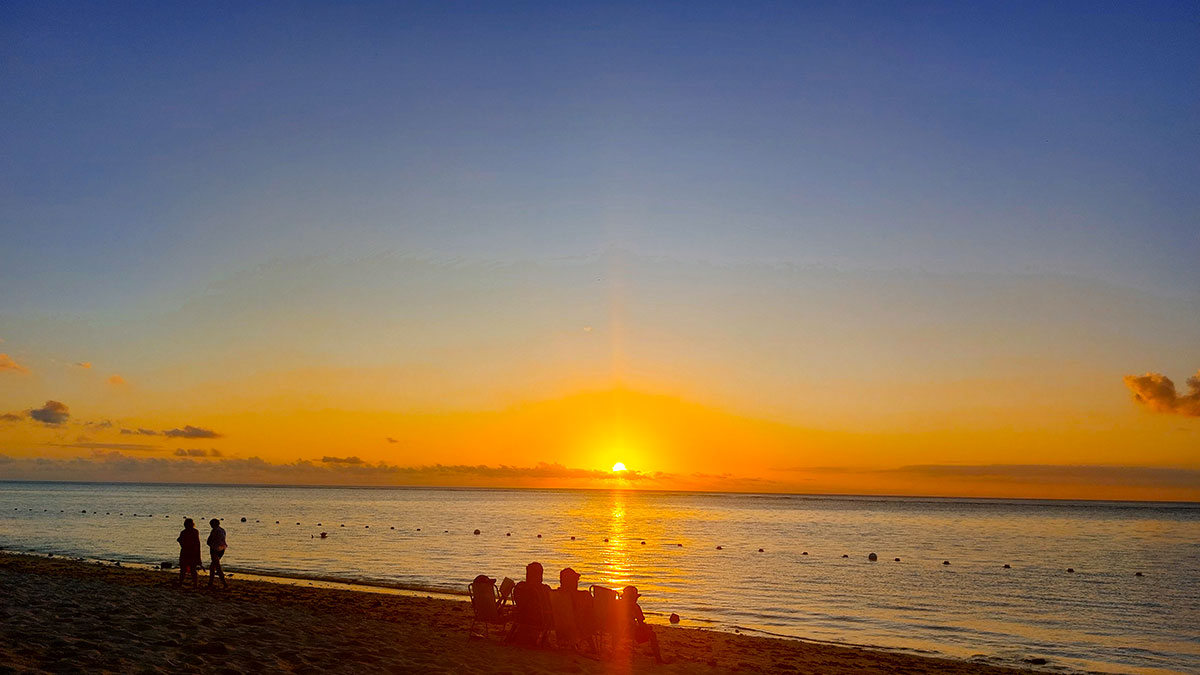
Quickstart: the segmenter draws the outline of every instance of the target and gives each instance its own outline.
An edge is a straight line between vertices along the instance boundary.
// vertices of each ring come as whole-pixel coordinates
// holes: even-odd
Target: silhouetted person
[[[580,574],[569,567],[565,567],[562,572],[558,573],[558,593],[565,593],[571,600],[571,616],[575,623],[578,639],[589,640],[595,632],[595,622],[592,609],[592,593],[580,590]]]
[[[627,585],[623,590],[618,601],[618,615],[625,625],[630,627],[632,640],[637,644],[649,642],[655,659],[657,663],[662,663],[660,651],[657,638],[651,626],[646,623],[643,612],[637,602],[640,595],[636,587]]]
[[[219,576],[224,588],[228,587],[220,561],[227,547],[225,530],[220,527],[220,521],[214,517],[209,524],[213,528],[207,539],[207,544],[210,551],[209,587],[213,587],[214,577]]]
[[[543,566],[537,562],[531,562],[526,568],[526,579],[517,584],[513,592],[513,599],[515,604],[514,627],[508,639],[525,644],[537,644],[546,631],[553,627],[549,599],[550,587],[543,582]]]
[[[198,568],[201,562],[201,558],[199,534],[191,518],[185,518],[184,527],[177,540],[181,547],[179,560],[180,570],[179,584],[182,585],[186,576],[190,572],[193,582],[193,587],[198,586]]]

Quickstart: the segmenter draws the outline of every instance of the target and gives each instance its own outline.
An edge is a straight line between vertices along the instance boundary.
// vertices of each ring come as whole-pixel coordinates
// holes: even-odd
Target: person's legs
[[[209,586],[213,586],[214,577],[219,576],[224,587],[228,587],[220,562],[223,552],[219,550],[212,550],[211,557],[209,581]]]

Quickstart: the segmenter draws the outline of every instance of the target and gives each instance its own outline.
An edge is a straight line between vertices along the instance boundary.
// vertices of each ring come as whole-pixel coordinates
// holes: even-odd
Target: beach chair
[[[614,590],[603,586],[593,585],[589,589],[592,596],[593,628],[594,628],[597,651],[601,645],[604,635],[608,635],[615,644],[621,627],[617,618],[617,607],[618,593]]]
[[[574,600],[571,596],[572,591],[560,589],[550,591],[549,597],[556,643],[559,647],[576,648],[582,637],[575,618]]]
[[[471,601],[473,616],[469,628],[469,635],[477,635],[476,626],[482,623],[483,629],[482,637],[486,639],[489,635],[489,626],[498,625],[503,633],[503,628],[510,620],[510,613],[507,608],[503,607],[500,596],[495,586],[495,580],[484,577],[480,577],[468,585],[468,591]]]
[[[506,608],[511,609],[512,603],[512,594],[516,584],[514,580],[506,576],[502,581],[499,589],[500,603],[501,608]]]

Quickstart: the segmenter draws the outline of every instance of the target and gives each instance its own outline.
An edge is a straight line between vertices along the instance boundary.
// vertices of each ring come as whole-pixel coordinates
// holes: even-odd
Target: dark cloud
[[[342,458],[330,456],[324,456],[321,461],[324,463],[337,464],[346,464],[353,465],[364,464],[363,460],[356,456],[353,456]]]
[[[158,431],[142,428],[134,430],[123,428],[119,431],[123,435],[138,435],[155,436],[160,435]]]
[[[92,365],[90,362],[78,362],[74,365],[83,369],[91,369]]]
[[[175,456],[184,457],[222,457],[221,453],[215,448],[210,449],[194,448],[177,448],[174,453]]]
[[[981,482],[1053,486],[1066,485],[1153,488],[1172,488],[1200,490],[1200,469],[1173,467],[1124,465],[1036,465],[993,464],[989,465],[913,465],[890,469],[874,469],[843,467],[795,467],[782,470],[827,475],[835,474],[852,475],[887,475],[918,478],[928,478],[960,482]]]
[[[31,418],[49,425],[62,425],[70,416],[68,406],[60,402],[52,400],[48,400],[43,407],[30,410],[29,414]]]
[[[102,420],[100,421],[90,422],[86,422],[85,425],[91,427],[98,429],[105,429],[110,428],[114,425],[111,421],[107,420]]]
[[[99,450],[113,450],[136,451],[138,452],[159,450],[159,446],[140,444],[106,443],[94,442],[78,442],[74,443],[64,444],[57,443],[52,445],[59,447]]]
[[[8,371],[22,373],[27,373],[28,369],[18,363],[7,354],[5,353],[0,353],[0,372]]]
[[[93,456],[68,459],[38,458],[8,458],[0,453],[0,463],[6,464],[5,476],[20,480],[57,480],[151,482],[182,482],[338,485],[469,485],[493,486],[514,485],[555,485],[571,479],[602,479],[616,483],[631,481],[650,487],[671,485],[671,481],[687,477],[671,474],[643,474],[632,470],[618,476],[609,471],[570,468],[559,464],[539,464],[532,467],[468,465],[395,466],[382,463],[331,463],[302,460],[281,464],[269,463],[259,458],[239,459],[221,458],[210,449],[205,456],[181,455],[177,449],[171,458],[126,456],[109,448],[95,447]]]
[[[185,425],[182,429],[177,428],[164,431],[163,435],[172,438],[203,439],[221,438],[221,434],[214,431],[189,425]]]
[[[1174,382],[1164,375],[1157,373],[1148,373],[1142,376],[1128,375],[1123,378],[1125,384],[1131,391],[1136,402],[1158,412],[1178,414],[1193,417],[1200,417],[1200,369],[1196,374],[1187,379],[1188,393],[1181,395],[1177,392]]]
[[[396,439],[391,437],[387,437],[386,439],[387,443],[392,444],[393,444],[400,442]]]
[[[20,421],[26,418],[23,415],[16,413],[5,413],[0,415],[0,422],[13,422]]]

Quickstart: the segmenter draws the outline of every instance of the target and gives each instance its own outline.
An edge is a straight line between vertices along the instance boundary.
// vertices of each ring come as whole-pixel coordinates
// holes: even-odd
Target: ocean
[[[552,586],[566,565],[582,574],[581,585],[637,586],[651,622],[677,612],[685,625],[901,650],[1009,665],[1044,659],[1041,669],[1061,672],[1200,673],[1200,504],[682,493],[625,491],[225,486],[0,482],[0,549],[154,565],[179,558],[175,539],[185,517],[193,517],[204,538],[209,518],[221,518],[228,533],[227,571],[284,577],[328,580],[461,595],[476,574],[522,579],[527,562],[540,561]]]

